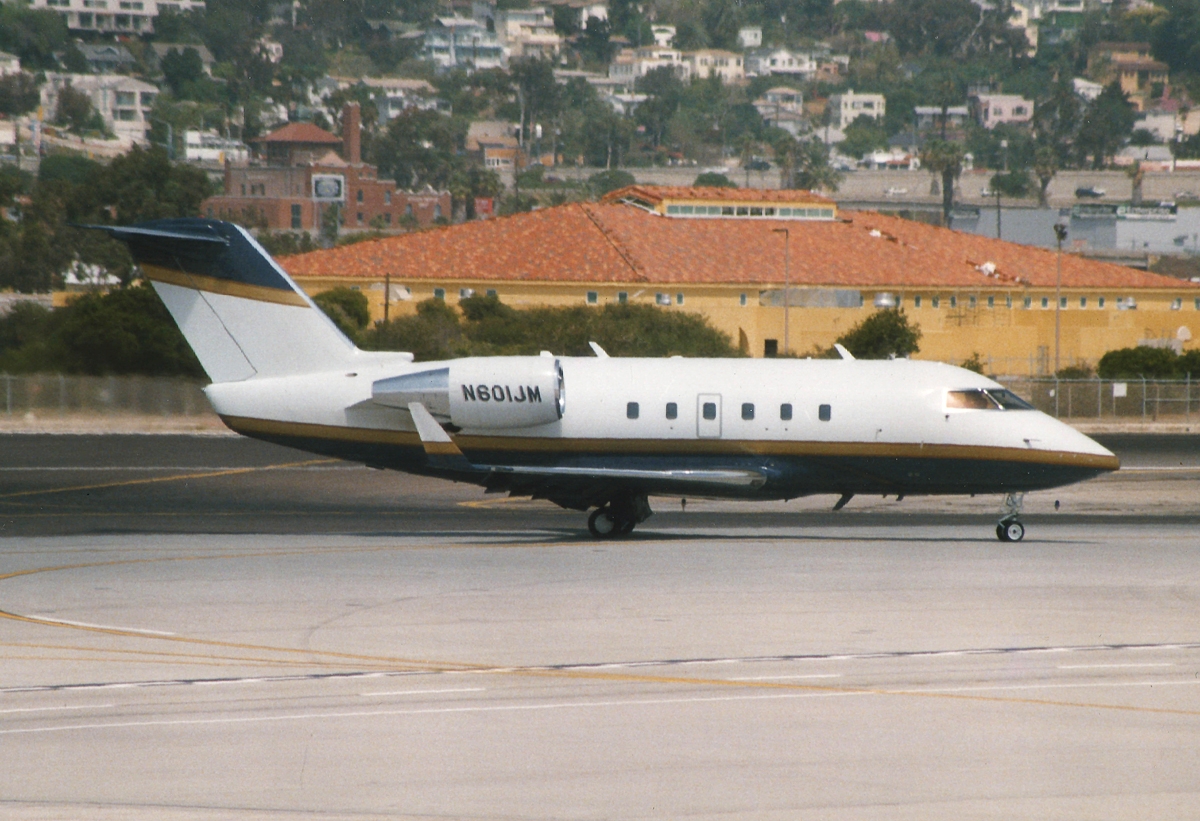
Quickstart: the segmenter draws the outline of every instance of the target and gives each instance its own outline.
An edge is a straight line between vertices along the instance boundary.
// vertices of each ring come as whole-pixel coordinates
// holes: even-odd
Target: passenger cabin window
[[[710,402],[705,402],[702,406],[702,417],[706,420],[715,420],[717,414],[716,403]]]
[[[780,405],[780,419],[784,421],[790,421],[793,417],[793,409],[791,403],[785,403]]]
[[[821,404],[819,407],[818,417],[820,421],[831,421],[831,405],[827,404]]]
[[[753,420],[755,415],[755,408],[753,403],[743,403],[741,407],[741,415],[743,420]]]
[[[676,402],[668,402],[666,405],[666,411],[665,415],[668,420],[672,420],[677,419],[678,413],[678,407]]]
[[[627,405],[627,418],[632,419],[637,419],[639,416],[639,404],[636,402],[629,402]]]
[[[1033,406],[1010,391],[1003,389],[965,389],[967,390],[948,390],[946,404],[947,409],[1009,410],[1033,410]]]

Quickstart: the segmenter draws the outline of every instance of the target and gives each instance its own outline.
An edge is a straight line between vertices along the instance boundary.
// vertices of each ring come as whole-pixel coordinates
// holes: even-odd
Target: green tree
[[[211,193],[212,187],[205,172],[197,167],[169,162],[165,149],[157,145],[145,150],[135,145],[129,152],[114,159],[106,168],[98,181],[96,195],[102,205],[115,209],[117,223],[126,224],[161,218],[195,216],[199,214],[200,204]]]
[[[836,339],[856,358],[867,359],[885,359],[895,357],[906,357],[919,351],[918,342],[922,335],[919,326],[910,322],[902,308],[879,310]]]
[[[0,49],[17,55],[25,69],[55,69],[59,66],[54,52],[64,49],[68,41],[68,32],[65,22],[58,12],[48,9],[31,9],[15,3],[0,4]]]
[[[57,124],[65,126],[73,133],[81,135],[90,132],[105,130],[105,124],[99,113],[94,110],[90,97],[86,93],[76,90],[69,83],[58,91],[55,121]]]
[[[1081,164],[1090,156],[1093,168],[1101,169],[1123,144],[1133,128],[1135,114],[1133,108],[1118,83],[1114,81],[1088,106],[1083,116],[1077,137],[1076,148]]]
[[[1170,348],[1155,348],[1140,346],[1109,351],[1103,355],[1098,363],[1097,374],[1103,379],[1138,378],[1172,378],[1178,375],[1177,364],[1178,356]]]
[[[370,322],[369,304],[366,296],[361,291],[342,286],[317,294],[311,298],[350,340],[356,340]]]
[[[1030,196],[1033,192],[1034,184],[1028,172],[1023,169],[1006,173],[997,173],[991,177],[989,184],[993,191],[999,192],[1002,196],[1010,198],[1024,198]]]
[[[684,85],[672,68],[665,66],[661,66],[648,72],[637,80],[636,89],[649,97],[635,108],[634,116],[637,123],[645,128],[655,147],[660,145],[668,124],[677,112],[683,97]]]
[[[592,174],[588,179],[588,184],[594,194],[598,198],[614,190],[636,184],[636,180],[632,174],[619,168]]]
[[[845,139],[839,146],[839,151],[846,156],[858,159],[875,150],[887,147],[887,135],[881,122],[874,118],[867,115],[861,115],[844,129]]]
[[[814,139],[797,142],[795,157],[795,169],[792,176],[791,186],[795,188],[816,191],[826,190],[832,192],[836,192],[843,176],[830,163],[830,153],[828,147],[821,141]]]
[[[23,72],[19,72],[0,78],[0,113],[12,117],[20,116],[36,109],[40,100],[38,79],[31,75]]]
[[[706,172],[698,175],[693,184],[694,187],[711,187],[736,188],[737,184],[728,178],[725,174],[714,172]]]
[[[944,140],[932,140],[927,143],[920,156],[923,166],[940,177],[943,201],[943,215],[944,223],[947,227],[951,226],[954,197],[954,182],[961,175],[964,156],[963,148],[960,144]]]
[[[457,165],[457,155],[465,137],[466,124],[437,112],[409,108],[391,120],[385,132],[373,144],[373,160],[378,166],[381,177],[395,179],[402,188],[417,189],[427,184],[439,189],[446,187]]]
[[[186,92],[189,86],[204,77],[203,63],[196,48],[184,48],[182,52],[177,49],[170,49],[161,59],[160,68],[163,73],[165,82],[175,96],[181,98],[187,96]]]
[[[1038,201],[1040,206],[1045,207],[1047,203],[1047,190],[1058,170],[1058,156],[1053,146],[1043,145],[1036,150],[1033,171],[1038,181]]]

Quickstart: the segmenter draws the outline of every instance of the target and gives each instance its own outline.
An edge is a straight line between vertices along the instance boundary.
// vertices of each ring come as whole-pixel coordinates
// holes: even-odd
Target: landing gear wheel
[[[611,538],[620,532],[622,523],[614,517],[610,508],[606,506],[597,508],[588,518],[588,529],[595,538]]]
[[[1023,525],[1020,521],[1000,522],[996,528],[997,537],[1002,541],[1009,542],[1018,542],[1022,540],[1025,534],[1025,530]]]

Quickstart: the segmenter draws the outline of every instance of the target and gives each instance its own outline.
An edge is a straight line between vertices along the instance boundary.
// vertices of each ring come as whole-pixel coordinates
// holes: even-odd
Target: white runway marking
[[[4,709],[0,710],[0,714],[10,714],[36,712],[63,711],[72,710],[100,709],[111,708],[115,706],[111,704],[102,704],[100,705],[70,706],[36,707],[24,708]]]
[[[157,726],[191,726],[384,717],[389,716],[415,716],[483,713],[521,712],[618,707],[630,707],[798,699],[876,696],[931,695],[967,692],[1061,689],[1092,689],[1102,687],[1159,687],[1177,685],[1200,685],[1200,680],[1181,680],[1114,683],[1044,684],[889,690],[885,689],[708,696],[654,699],[638,699],[517,705],[482,705],[451,707],[318,713],[304,713],[276,716],[198,719],[171,719],[66,725],[6,730],[0,730],[0,736],[90,730],[122,729]],[[1065,702],[1062,706],[1075,706]]]
[[[807,674],[805,675],[786,675],[743,677],[734,677],[727,680],[732,681],[761,681],[784,680],[817,679],[841,678],[841,674]]]
[[[1057,669],[1099,669],[1122,668],[1141,668],[1164,667],[1171,667],[1176,665],[1173,663],[1128,663],[1124,664],[1105,664],[1083,665],[1059,665]]]
[[[464,688],[421,690],[370,692],[360,693],[365,697],[374,697],[397,696],[455,693],[480,692],[485,692],[486,688]]]
[[[178,635],[173,632],[162,631],[129,627],[106,625],[61,619],[57,619],[46,616],[30,615],[29,618],[49,623],[70,626],[129,632],[151,635],[170,636]]]

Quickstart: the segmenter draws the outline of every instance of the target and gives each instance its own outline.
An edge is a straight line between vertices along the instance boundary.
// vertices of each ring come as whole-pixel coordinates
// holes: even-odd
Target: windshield
[[[947,392],[946,407],[953,409],[1004,410],[1032,410],[1034,407],[1007,389],[974,389],[952,390]]]

